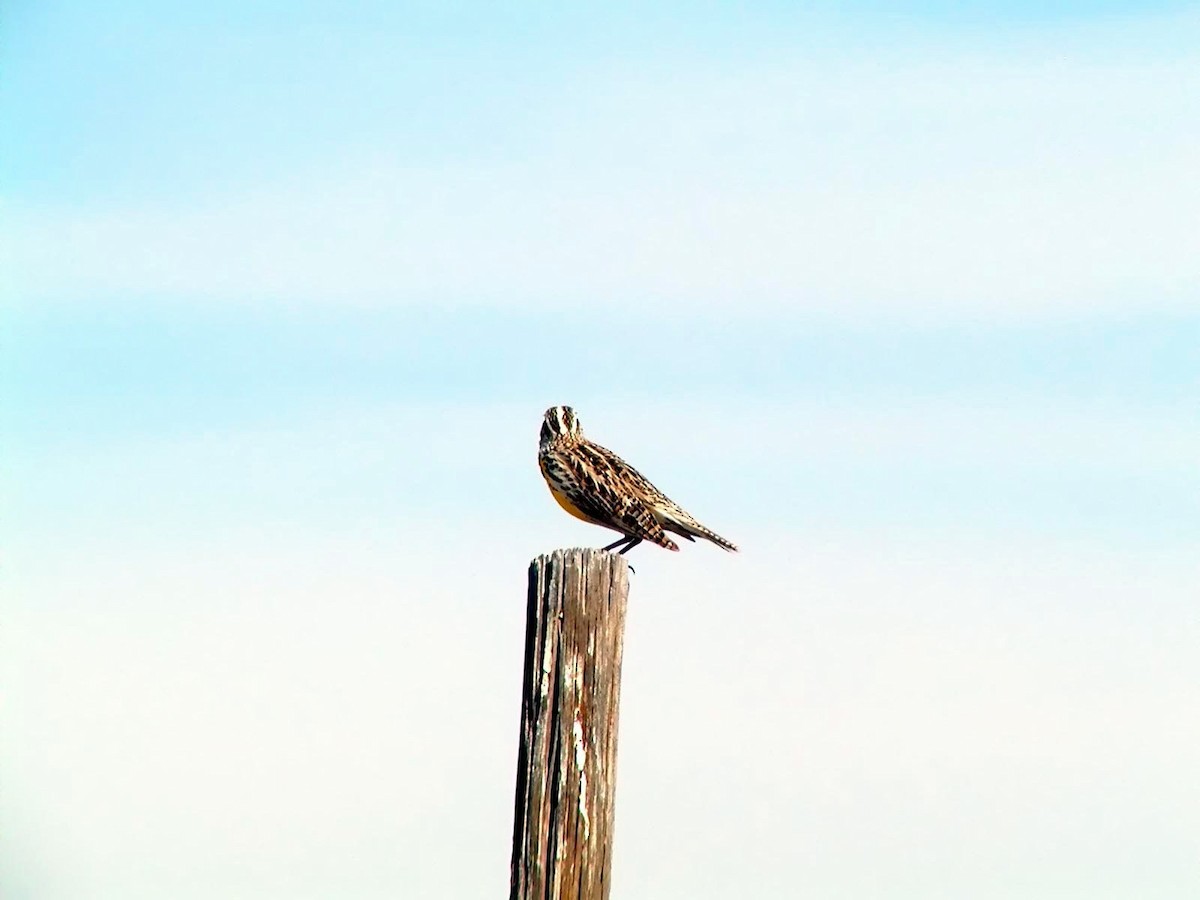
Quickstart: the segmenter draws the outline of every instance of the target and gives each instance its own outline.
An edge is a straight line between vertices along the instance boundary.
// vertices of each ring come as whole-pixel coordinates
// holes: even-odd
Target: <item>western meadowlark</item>
[[[611,529],[624,535],[621,539],[603,548],[607,551],[623,545],[620,555],[647,539],[673,551],[680,549],[665,533],[669,531],[691,541],[700,536],[729,551],[738,550],[733,544],[704,526],[661,492],[634,468],[611,451],[585,438],[573,409],[566,406],[555,406],[546,411],[540,433],[539,466],[554,498],[568,513],[584,521]]]

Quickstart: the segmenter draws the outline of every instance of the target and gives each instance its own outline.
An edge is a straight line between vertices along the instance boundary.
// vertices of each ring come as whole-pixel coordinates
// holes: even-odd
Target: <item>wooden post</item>
[[[516,784],[510,900],[605,900],[609,897],[615,787],[619,694],[629,570],[624,557],[593,549],[569,549],[540,556],[530,564],[520,744]]]

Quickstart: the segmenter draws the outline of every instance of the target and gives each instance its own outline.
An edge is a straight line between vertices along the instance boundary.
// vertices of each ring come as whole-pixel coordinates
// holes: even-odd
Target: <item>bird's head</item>
[[[565,440],[574,441],[581,440],[583,436],[581,427],[572,408],[568,406],[555,406],[548,409],[545,413],[540,435],[540,447],[544,448],[554,443]]]

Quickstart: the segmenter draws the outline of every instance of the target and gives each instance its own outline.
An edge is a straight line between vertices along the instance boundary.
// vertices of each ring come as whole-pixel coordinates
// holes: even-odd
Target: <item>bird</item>
[[[678,551],[679,547],[667,534],[667,531],[691,541],[701,537],[728,551],[737,552],[734,544],[707,528],[659,490],[635,468],[610,450],[585,438],[574,410],[568,406],[553,406],[545,412],[540,434],[538,460],[540,469],[554,499],[567,512],[578,519],[616,531],[622,538],[603,548],[607,552],[619,547],[621,556],[647,539],[671,551]]]

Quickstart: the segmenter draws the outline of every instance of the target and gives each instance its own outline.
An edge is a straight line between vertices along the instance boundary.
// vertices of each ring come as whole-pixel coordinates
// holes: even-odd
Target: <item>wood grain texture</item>
[[[629,569],[622,557],[593,549],[570,549],[540,556],[530,565],[520,743],[516,786],[510,900],[604,900],[609,896],[615,789],[619,696]]]

